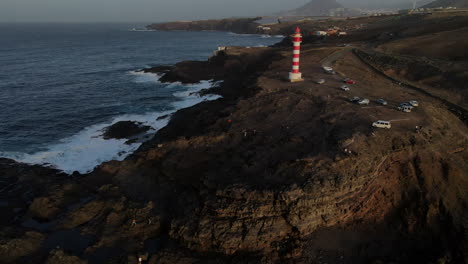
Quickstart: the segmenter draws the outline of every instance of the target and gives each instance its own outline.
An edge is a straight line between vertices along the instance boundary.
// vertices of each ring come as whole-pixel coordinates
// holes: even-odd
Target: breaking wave
[[[148,140],[160,129],[167,125],[170,119],[170,115],[180,109],[192,106],[201,102],[220,98],[222,96],[210,94],[202,96],[198,93],[202,90],[210,88],[218,83],[210,81],[203,81],[198,84],[183,85],[179,83],[174,83],[167,85],[172,87],[179,86],[181,91],[173,93],[175,100],[171,103],[168,111],[152,112],[141,114],[123,115],[115,118],[108,122],[93,125],[85,128],[73,136],[62,139],[57,143],[49,146],[45,150],[31,154],[21,153],[0,153],[1,156],[17,160],[17,161],[32,164],[39,164],[59,169],[67,173],[71,173],[75,171],[82,173],[88,173],[101,163],[112,160],[116,160],[121,161],[140,147],[141,142],[128,144],[126,139],[111,139],[107,140],[102,137],[103,129],[120,121],[136,121],[152,128],[146,135]],[[136,74],[144,76],[146,81],[149,74]]]

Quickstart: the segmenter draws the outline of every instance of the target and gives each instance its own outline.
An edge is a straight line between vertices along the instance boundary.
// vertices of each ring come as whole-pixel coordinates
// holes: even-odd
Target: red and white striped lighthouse
[[[291,37],[293,38],[293,48],[294,46],[293,55],[293,61],[292,72],[289,73],[289,78],[291,82],[294,82],[303,81],[301,72],[299,71],[300,59],[300,46],[302,42],[302,35],[300,30],[297,26],[295,32]]]

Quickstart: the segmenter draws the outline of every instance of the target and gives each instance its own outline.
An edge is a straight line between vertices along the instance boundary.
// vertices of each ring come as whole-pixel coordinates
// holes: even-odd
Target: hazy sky
[[[0,0],[0,22],[150,22],[215,18],[220,18],[236,16],[252,16],[273,13],[298,7],[311,0]],[[410,0],[337,0],[345,5],[358,3],[362,4],[368,2],[372,4],[381,3],[409,1]]]

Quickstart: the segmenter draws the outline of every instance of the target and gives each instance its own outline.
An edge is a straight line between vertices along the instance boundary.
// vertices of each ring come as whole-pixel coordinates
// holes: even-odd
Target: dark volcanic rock
[[[234,18],[232,19],[209,20],[191,21],[182,21],[162,23],[154,24],[147,26],[148,29],[169,31],[172,30],[178,30],[199,31],[206,30],[227,31],[237,33],[256,33],[259,24],[255,22],[261,18],[240,18],[238,19]]]
[[[8,240],[3,237],[0,241],[0,257],[1,255],[0,263],[24,263],[18,260],[22,259],[21,258],[29,255],[39,250],[44,239],[44,235],[40,233],[31,231],[23,234],[19,237]]]
[[[56,203],[48,197],[39,197],[41,198],[36,198],[30,206],[29,208],[29,212],[31,213],[34,218],[41,220],[49,220],[54,218],[58,214],[60,210]]]
[[[31,165],[19,163],[12,160],[0,158],[0,201],[2,206],[0,206],[0,225],[7,225],[15,223],[23,215],[27,212],[30,205],[34,199],[43,195],[52,189],[71,180],[70,176],[57,170],[36,165]],[[37,209],[37,215],[43,218],[55,215],[51,207],[47,212],[41,212],[43,206],[35,206],[41,204],[51,204],[47,201],[37,201],[33,208]]]
[[[88,262],[79,258],[75,256],[71,256],[67,254],[62,250],[53,250],[50,254],[50,255],[46,263],[47,264],[87,264]]]
[[[173,69],[175,67],[171,66],[161,65],[160,66],[156,66],[149,69],[144,69],[140,71],[145,72],[147,73],[149,72],[160,73],[166,73]]]
[[[105,127],[105,131],[103,135],[104,139],[127,139],[129,138],[145,132],[152,128],[148,126],[143,126],[141,123],[133,121],[120,121],[106,128]]]
[[[212,57],[209,61],[186,61],[180,62],[173,66],[158,66],[142,70],[145,72],[155,73],[158,74],[163,74],[159,81],[164,82],[198,83],[202,80],[223,79],[226,71],[225,63],[228,59],[225,52],[219,52],[216,56]]]

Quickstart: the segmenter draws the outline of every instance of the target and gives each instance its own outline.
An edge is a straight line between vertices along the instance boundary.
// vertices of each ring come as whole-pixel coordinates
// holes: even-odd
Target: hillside
[[[466,0],[437,0],[435,1],[430,3],[422,7],[427,8],[448,7],[467,8],[468,8],[468,1]]]
[[[335,0],[312,0],[312,1],[296,9],[288,11],[281,13],[281,15],[286,16],[328,16],[333,9],[342,8],[344,7]]]

